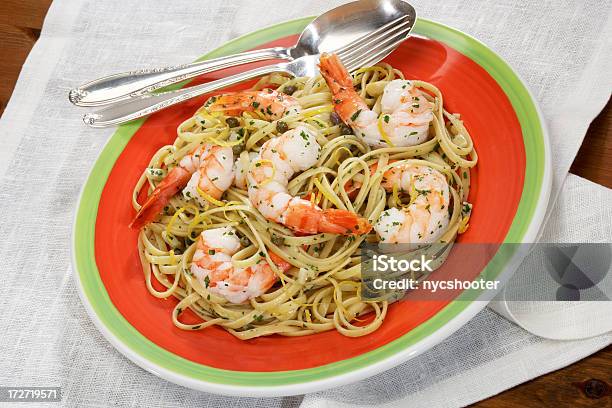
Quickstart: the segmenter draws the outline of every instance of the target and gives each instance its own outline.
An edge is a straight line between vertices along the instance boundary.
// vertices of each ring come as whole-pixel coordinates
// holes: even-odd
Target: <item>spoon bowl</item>
[[[288,49],[288,53],[293,59],[308,55],[315,55],[325,53],[331,53],[397,19],[403,18],[412,24],[416,21],[416,11],[413,6],[402,0],[361,0],[341,5],[322,14],[313,20],[302,32],[295,46]]]

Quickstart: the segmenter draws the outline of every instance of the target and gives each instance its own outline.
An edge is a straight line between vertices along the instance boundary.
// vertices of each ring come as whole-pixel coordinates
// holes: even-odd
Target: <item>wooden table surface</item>
[[[570,366],[535,379],[506,391],[472,406],[481,408],[532,407],[612,407],[612,345],[605,349]],[[42,24],[51,0],[0,0],[0,79],[0,116],[9,99],[23,63],[41,32]],[[612,188],[612,116],[611,102],[606,107],[590,126],[584,142],[571,168],[571,172],[595,182]],[[492,378],[483,381],[496,381]]]

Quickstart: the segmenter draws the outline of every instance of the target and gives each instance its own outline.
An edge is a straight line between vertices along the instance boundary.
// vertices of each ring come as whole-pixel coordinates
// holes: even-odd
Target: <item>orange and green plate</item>
[[[171,315],[176,299],[156,299],[146,290],[137,250],[137,232],[127,227],[135,212],[131,205],[132,189],[154,152],[175,139],[177,126],[203,103],[206,97],[200,97],[118,128],[97,159],[82,190],[73,230],[73,253],[75,272],[83,302],[94,323],[117,349],[140,366],[168,380],[200,390],[231,395],[269,396],[307,393],[359,380],[395,366],[430,348],[459,328],[485,306],[487,302],[468,300],[461,295],[453,300],[404,300],[391,305],[383,325],[371,335],[355,338],[345,337],[334,331],[303,337],[270,336],[242,342],[221,328],[213,327],[200,331],[182,331],[172,324]],[[477,167],[471,171],[472,185],[469,201],[475,206],[468,231],[460,237],[460,242],[491,243],[534,241],[545,212],[550,188],[550,151],[545,128],[537,106],[524,84],[507,63],[480,42],[459,31],[426,19],[418,19],[411,38],[384,60],[403,71],[407,79],[416,78],[435,84],[442,92],[446,109],[460,114],[473,139],[480,158]],[[211,58],[255,48],[292,45],[303,28],[311,21],[311,17],[278,24],[236,39],[202,57]],[[469,271],[472,279],[485,272],[488,277],[506,278],[520,264],[520,255],[505,252],[497,254],[484,269]],[[195,83],[212,80],[258,65],[253,64],[209,74]],[[249,84],[243,84],[232,89],[243,89]]]

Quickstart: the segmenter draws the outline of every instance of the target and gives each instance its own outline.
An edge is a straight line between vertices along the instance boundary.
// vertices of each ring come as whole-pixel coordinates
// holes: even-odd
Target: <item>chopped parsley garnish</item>
[[[431,192],[431,190],[420,190],[415,187],[415,191],[420,195],[425,195]]]

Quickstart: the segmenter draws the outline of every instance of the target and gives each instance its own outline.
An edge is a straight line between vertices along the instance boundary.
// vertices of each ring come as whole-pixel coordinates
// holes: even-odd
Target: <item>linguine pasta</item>
[[[166,206],[161,217],[140,230],[138,248],[147,288],[157,298],[178,298],[171,317],[176,326],[185,330],[200,330],[213,325],[222,327],[238,338],[244,340],[266,335],[301,336],[334,329],[348,337],[363,336],[376,330],[383,323],[389,306],[387,301],[368,301],[360,297],[360,244],[365,241],[377,242],[376,232],[358,236],[327,234],[298,236],[286,227],[265,219],[250,202],[246,191],[232,186],[219,201],[199,190],[207,203],[204,207],[194,200],[187,201],[181,194],[175,195]],[[207,111],[206,104],[179,126],[174,144],[158,149],[134,188],[132,202],[135,210],[141,209],[137,199],[142,189],[151,191],[184,156],[200,144],[209,143],[232,147],[245,169],[252,165],[248,152],[256,152],[265,141],[299,125],[310,129],[323,149],[316,165],[293,178],[288,185],[289,193],[312,201],[322,208],[336,208],[352,211],[374,222],[385,208],[406,205],[405,198],[396,190],[389,193],[380,185],[384,171],[403,163],[424,164],[438,170],[448,178],[452,199],[449,226],[440,241],[451,242],[466,229],[471,206],[465,205],[470,187],[470,168],[477,164],[477,155],[470,136],[459,117],[444,110],[442,93],[432,84],[416,80],[412,83],[425,92],[426,98],[434,104],[429,140],[416,146],[398,147],[371,148],[334,117],[331,93],[321,76],[290,79],[280,74],[273,74],[261,79],[253,88],[277,87],[280,92],[291,91],[302,107],[301,113],[285,115],[281,120],[270,121],[256,111],[244,113],[232,120],[239,137],[232,137],[227,116]],[[203,230],[231,225],[239,234],[243,248],[231,258],[236,267],[249,267],[266,258],[280,279],[268,292],[243,304],[233,304],[212,292],[192,275],[190,265],[195,249],[195,241]],[[360,69],[352,76],[355,88],[370,107],[378,104],[385,85],[391,80],[404,77],[401,71],[381,62],[376,66]],[[275,253],[294,267],[284,273],[271,263],[270,252]],[[188,308],[201,320],[194,324],[183,323],[182,315]],[[347,183],[358,183],[362,188],[351,198],[344,187]],[[162,284],[163,290],[154,288],[154,280]],[[377,163],[376,171],[370,175],[370,165]]]

